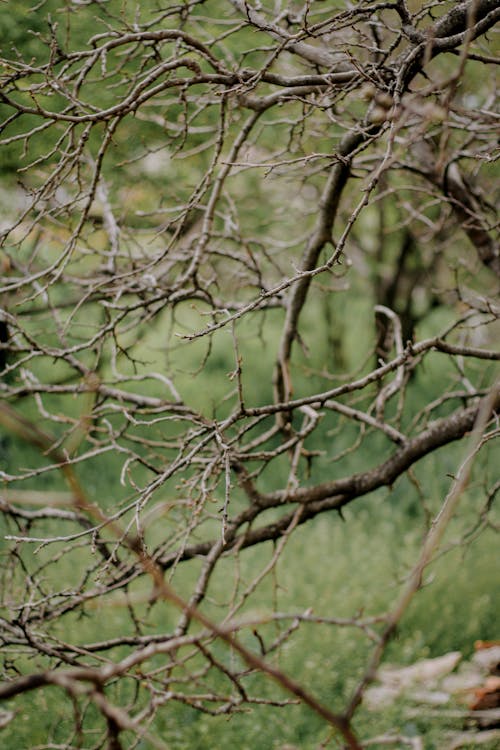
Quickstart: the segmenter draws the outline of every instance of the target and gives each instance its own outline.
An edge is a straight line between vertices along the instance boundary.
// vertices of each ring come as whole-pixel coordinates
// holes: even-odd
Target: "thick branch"
[[[332,169],[329,176],[319,203],[319,213],[315,228],[304,253],[301,264],[301,272],[310,272],[317,266],[320,253],[326,244],[332,240],[332,230],[339,204],[342,191],[349,177],[351,167],[350,158],[355,149],[363,142],[365,135],[360,132],[347,134],[341,142],[337,153],[339,160]],[[275,401],[282,401],[290,396],[290,387],[287,387],[287,378],[288,364],[293,342],[297,334],[297,327],[300,314],[303,308],[312,279],[311,275],[305,275],[300,278],[293,288],[290,294],[275,374]]]
[[[447,417],[432,422],[428,428],[392,454],[390,458],[372,469],[340,479],[310,487],[299,488],[292,491],[282,490],[258,496],[258,507],[234,520],[233,531],[226,536],[226,551],[235,547],[242,548],[253,546],[262,542],[279,538],[289,525],[293,514],[287,514],[274,523],[240,534],[236,533],[238,527],[252,516],[256,518],[262,510],[289,504],[300,503],[305,505],[305,509],[299,521],[300,525],[321,513],[330,510],[338,510],[354,500],[384,486],[390,486],[411,467],[425,456],[450,443],[460,439],[473,427],[478,411],[478,406],[455,412]],[[181,559],[190,559],[208,554],[216,542],[210,541],[187,547]],[[174,553],[160,559],[160,564],[165,568],[170,567],[176,558]],[[494,407],[495,412],[500,408],[500,392],[497,392]]]

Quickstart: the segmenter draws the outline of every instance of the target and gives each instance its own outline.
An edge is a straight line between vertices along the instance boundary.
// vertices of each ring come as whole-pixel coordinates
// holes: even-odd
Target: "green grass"
[[[280,612],[299,613],[311,609],[318,616],[351,618],[356,611],[368,616],[387,611],[396,600],[400,586],[417,558],[427,519],[425,511],[436,514],[464,451],[456,443],[421,461],[416,468],[421,495],[405,476],[392,487],[359,499],[345,510],[345,522],[336,514],[320,517],[297,530],[288,543],[273,576],[267,576],[238,616],[249,617],[270,613],[275,606]],[[468,657],[476,639],[494,639],[499,612],[492,581],[492,561],[496,552],[496,537],[490,528],[471,544],[453,547],[426,572],[425,585],[408,610],[386,655],[387,661],[404,664],[457,649]],[[186,705],[170,702],[160,709],[150,729],[174,750],[279,748],[288,743],[304,750],[314,750],[329,736],[324,723],[304,706],[250,706],[232,716],[208,717]],[[173,334],[198,329],[206,318],[187,305],[176,313],[183,321],[171,323],[172,337],[165,336],[168,315],[159,316],[133,351],[144,367],[168,371],[187,402],[210,416],[226,414],[236,401],[223,402],[235,362],[231,336],[225,329],[216,336],[207,360],[205,341],[185,343]],[[340,712],[361,674],[373,645],[357,629],[305,624],[287,641],[276,663],[328,706]],[[73,727],[73,707],[65,695],[55,687],[22,696],[12,704],[17,716],[2,732],[2,746],[9,750],[30,750],[34,746],[68,741]],[[323,422],[307,446],[328,451],[314,463],[314,482],[368,468],[389,452],[386,438],[370,437],[362,449],[333,464],[329,456],[353,443],[357,431],[336,418]],[[253,376],[243,381],[248,406],[270,401],[273,363],[281,320],[279,312],[271,312],[264,340],[257,337],[255,320],[238,325],[240,353]],[[121,595],[87,605],[84,616],[67,615],[54,624],[53,634],[66,641],[84,643],[135,631]],[[240,593],[272,557],[273,546],[268,543],[223,562],[213,578],[204,611],[219,620],[225,609],[212,603]],[[404,700],[377,715],[362,708],[354,724],[361,737],[375,736],[395,726],[405,733],[418,732],[424,736],[425,750],[439,750],[446,729],[460,728],[459,723],[407,719]],[[122,459],[118,454],[107,454],[75,468],[91,499],[106,509],[114,508],[132,491],[118,482]],[[318,305],[312,305],[303,319],[303,340],[320,340],[307,360],[296,350],[296,395],[311,392],[319,385],[318,372],[329,364],[328,336],[317,335],[325,319]],[[484,501],[483,484],[490,485],[496,469],[494,453],[485,447],[443,546],[457,542],[473,525]],[[446,373],[440,354],[430,355],[411,387],[410,416],[440,394]],[[166,633],[175,626],[176,614],[170,605],[159,603],[150,608],[141,603],[135,608],[146,633]],[[0,470],[45,465],[44,457],[11,436],[5,441]],[[57,567],[57,588],[78,582],[78,570],[88,562],[87,548],[65,553]],[[249,694],[284,699],[284,694],[260,674],[244,678]],[[82,698],[85,749],[105,730],[93,707],[85,708]],[[198,561],[179,566],[172,583],[180,592],[190,592],[201,565]],[[23,552],[27,567],[33,569],[63,550],[63,544]],[[285,468],[278,460],[260,476],[260,487],[270,489],[286,481]],[[22,482],[22,489],[66,489],[55,472]],[[370,334],[366,325],[366,341],[346,338],[345,355],[351,368],[358,365]],[[353,308],[343,310],[340,302],[334,301],[336,315],[367,317],[370,299],[354,299]],[[129,680],[108,689],[110,699],[125,707],[134,687]],[[176,520],[168,518],[153,525],[149,542],[158,542]],[[23,673],[44,669],[49,662],[22,658],[16,663]],[[220,674],[209,675],[214,689],[231,693],[233,686]],[[143,599],[150,589],[149,581],[136,580],[129,590]],[[267,644],[280,632],[270,624],[258,628]],[[258,651],[259,643],[249,630],[240,635],[247,647]],[[220,660],[234,659],[224,645],[211,646]],[[51,375],[51,363],[40,362],[37,372],[42,381]],[[71,397],[66,399],[67,413],[79,416],[79,403]],[[134,478],[141,484],[150,478],[146,470],[138,468]],[[145,393],[158,396],[155,381],[145,385]],[[176,489],[167,484],[160,491],[163,498]],[[132,737],[124,734],[124,748],[133,747]],[[55,528],[38,526],[37,533],[53,533]],[[127,649],[117,649],[109,656],[119,659]],[[148,750],[153,746],[144,739],[136,746]],[[439,329],[444,322],[440,319],[429,325]],[[24,406],[29,417],[36,413],[32,407]],[[232,512],[242,500],[236,495]],[[241,577],[236,587],[236,563]],[[55,410],[63,407],[45,402]]]
[[[270,610],[270,597],[276,597],[278,611],[299,613],[311,608],[317,616],[348,617],[361,608],[366,615],[383,613],[396,599],[399,585],[418,554],[422,525],[409,523],[405,508],[396,508],[380,492],[376,498],[366,498],[347,510],[344,524],[338,517],[321,517],[296,532],[279,562],[274,587],[269,578],[243,614],[247,617]],[[405,665],[419,658],[439,655],[456,648],[468,655],[476,638],[495,638],[499,612],[491,581],[491,562],[495,549],[494,533],[486,533],[465,551],[457,549],[440,558],[427,573],[428,586],[419,594],[402,621],[397,637],[388,648],[387,660]],[[254,706],[235,716],[208,717],[186,706],[169,704],[161,708],[151,730],[175,750],[202,750],[206,748],[275,748],[287,743],[311,750],[329,734],[324,724],[304,706],[289,706],[280,710],[266,706]],[[283,648],[277,663],[327,705],[339,711],[359,678],[370,650],[370,642],[355,629],[304,624]],[[65,741],[72,725],[72,710],[68,701],[56,687],[23,696],[15,705],[17,717],[3,732],[3,746],[8,750],[27,750],[51,737],[53,742]],[[410,721],[405,715],[405,701],[377,715],[362,709],[355,724],[361,736],[372,736],[395,726],[404,731],[417,730],[425,736],[425,749],[440,748],[440,734],[448,727],[447,722]],[[130,627],[125,609],[104,604],[79,621],[70,616],[56,626],[57,636],[82,642],[128,631]],[[241,579],[251,578],[266,563],[273,551],[268,543],[261,548],[240,554]],[[174,620],[170,605],[156,604],[147,616],[147,631],[163,632]],[[255,675],[243,681],[250,695],[283,696],[263,676]],[[227,561],[213,581],[212,597],[227,596],[232,562]],[[124,703],[133,686],[124,684],[118,689],[110,688],[110,697]],[[191,577],[186,567],[174,580],[178,587],[188,584]],[[258,629],[266,643],[276,634],[274,625]],[[224,645],[211,648],[223,660],[231,658]],[[214,676],[214,687],[232,690],[223,677]],[[249,632],[241,639],[257,651],[257,641]],[[84,720],[88,729],[96,724],[92,709]],[[215,616],[216,607],[206,606],[206,611]],[[138,747],[153,747],[144,739]],[[34,669],[31,661],[24,668]]]

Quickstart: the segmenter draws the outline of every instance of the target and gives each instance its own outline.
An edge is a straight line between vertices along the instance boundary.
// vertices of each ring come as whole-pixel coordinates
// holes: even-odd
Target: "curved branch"
[[[232,528],[226,535],[226,551],[236,548],[247,548],[263,542],[279,538],[289,525],[292,519],[293,513],[287,514],[275,522],[238,534],[237,530],[242,524],[251,522],[264,510],[290,504],[300,503],[306,507],[298,522],[302,524],[319,514],[329,510],[338,510],[356,499],[384,486],[392,486],[397,479],[422,458],[442,447],[462,438],[473,428],[478,412],[478,405],[462,410],[457,410],[449,416],[432,422],[428,428],[392,454],[389,459],[370,470],[354,474],[344,478],[308,487],[262,494],[255,498],[255,505],[233,521]],[[216,542],[212,540],[187,547],[181,559],[190,559],[208,554]],[[162,568],[169,568],[176,559],[176,554],[170,554],[158,560]],[[500,390],[497,390],[493,406],[495,412],[500,408]]]

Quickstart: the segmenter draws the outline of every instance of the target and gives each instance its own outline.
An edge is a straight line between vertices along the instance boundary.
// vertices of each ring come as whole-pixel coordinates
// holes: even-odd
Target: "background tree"
[[[1,500],[9,552],[3,570],[2,636],[5,659],[1,697],[34,702],[51,685],[68,699],[42,747],[164,747],[173,740],[161,723],[177,703],[220,716],[254,705],[277,707],[300,700],[336,731],[324,741],[359,749],[371,726],[355,715],[396,628],[422,581],[469,479],[473,488],[452,548],[494,527],[490,509],[499,484],[491,451],[500,399],[495,374],[500,264],[494,194],[498,120],[494,110],[496,65],[491,45],[500,5],[492,0],[458,2],[299,2],[222,0],[143,4],[110,2],[41,2],[22,20],[4,6],[1,98],[5,214],[2,224],[1,423],[4,432]],[[412,549],[384,604],[350,600],[348,614],[323,609],[320,592],[342,559],[330,539],[351,538],[356,549],[355,511],[375,503],[394,531],[418,517],[420,550]],[[307,627],[347,627],[360,657],[333,698],[324,671],[297,681],[287,670],[286,651]],[[320,556],[305,607],[281,593],[287,563],[297,570],[317,543]],[[21,735],[14,702],[6,737],[17,746]],[[405,554],[400,534],[393,534],[394,555]],[[346,505],[354,509],[340,530]],[[456,443],[473,434],[457,454]],[[341,575],[349,582],[350,559]],[[304,524],[315,533],[300,538]],[[470,475],[479,450],[479,471]]]

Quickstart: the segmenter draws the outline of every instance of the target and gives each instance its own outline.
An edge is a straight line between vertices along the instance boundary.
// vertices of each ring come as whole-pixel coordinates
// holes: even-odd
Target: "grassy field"
[[[423,504],[410,480],[404,478],[390,491],[379,491],[346,508],[344,522],[336,515],[318,518],[298,530],[290,540],[272,577],[267,577],[240,614],[246,618],[276,611],[298,613],[311,609],[317,616],[351,618],[355,612],[369,616],[383,613],[395,602],[400,585],[417,557],[426,521]],[[387,654],[386,661],[407,665],[422,657],[438,656],[454,649],[468,656],[476,639],[494,639],[498,634],[498,598],[492,584],[492,564],[496,551],[495,534],[489,529],[469,544],[456,545],[478,517],[481,477],[492,472],[494,456],[486,454],[462,500],[460,517],[452,523],[443,549],[448,549],[426,573],[426,585],[409,609]],[[280,748],[289,745],[306,750],[320,747],[330,736],[323,723],[305,707],[290,705],[281,709],[257,705],[233,716],[207,716],[186,705],[174,703],[162,707],[149,730],[175,750]],[[361,674],[372,644],[357,628],[302,624],[284,646],[276,663],[334,710],[340,710]],[[15,703],[16,719],[3,730],[3,746],[9,750],[30,750],[67,741],[73,724],[73,708],[58,688],[49,688],[23,697]],[[122,596],[91,604],[84,618],[64,617],[52,629],[57,638],[83,643],[134,631]],[[460,721],[427,719],[423,708],[421,719],[407,718],[408,700],[376,714],[362,708],[355,725],[362,738],[376,735],[396,726],[405,735],[422,734],[425,750],[439,750],[447,729],[460,729]],[[459,446],[423,460],[418,473],[427,511],[435,512],[451,481],[446,475],[459,463]],[[95,496],[117,501],[113,461],[103,456],[97,464],[84,468],[82,478]],[[164,602],[138,608],[146,633],[164,632],[175,623],[175,612]],[[271,543],[238,555],[240,587],[268,563],[273,551]],[[213,579],[211,601],[228,600],[235,575],[235,559],[226,561]],[[27,464],[36,459],[29,449],[11,438],[1,466]],[[83,744],[86,748],[102,729],[92,706],[83,710]],[[244,679],[249,694],[276,696],[276,691],[263,676],[251,675]],[[76,581],[80,551],[67,556],[57,570],[69,586]],[[189,590],[198,563],[188,563],[178,569],[173,581],[179,591]],[[132,696],[133,686],[125,681],[109,691],[121,706]],[[222,661],[236,659],[222,645],[213,648]],[[272,623],[258,631],[271,641],[278,631]],[[223,610],[209,602],[204,609],[217,620]],[[258,640],[247,632],[246,645],[258,651]],[[137,581],[132,590],[140,596],[149,584]],[[54,487],[52,478],[33,483],[48,490]],[[33,661],[17,662],[18,668],[33,671]],[[38,554],[37,559],[55,554],[54,545]],[[144,738],[136,747],[150,750],[151,744]],[[215,684],[220,690],[223,677],[214,675]],[[113,659],[125,654],[124,650],[114,650]]]
[[[454,444],[418,462],[413,483],[406,475],[392,487],[359,499],[345,509],[343,521],[337,514],[319,517],[293,533],[272,575],[267,575],[237,616],[249,618],[273,612],[300,613],[311,610],[316,616],[334,618],[368,617],[388,612],[416,558],[429,520],[438,511],[463,454],[463,445]],[[483,485],[491,485],[496,469],[493,449],[484,448],[442,549],[447,550],[426,573],[426,584],[406,614],[385,656],[387,661],[402,665],[457,649],[469,657],[475,640],[498,638],[499,605],[491,572],[497,543],[492,527],[468,538],[484,502]],[[308,708],[292,704],[281,708],[256,704],[230,716],[210,716],[174,700],[161,708],[149,729],[173,750],[301,748],[339,747],[323,724]],[[167,312],[145,331],[131,351],[145,368],[167,369],[186,403],[210,416],[227,414],[236,398],[225,399],[235,358],[230,334],[223,330],[215,337],[209,351],[204,340],[187,345],[176,335],[195,330],[204,323],[203,310],[180,307],[171,321]],[[340,711],[362,673],[373,645],[358,628],[303,623],[288,639],[275,662],[332,709]],[[71,747],[90,747],[103,731],[102,719],[82,698],[82,737],[73,736],[74,708],[61,690],[52,687],[25,695],[15,702],[16,719],[2,731],[2,746],[9,750],[29,750],[71,742]],[[308,447],[325,452],[314,463],[315,482],[365,469],[378,462],[388,449],[387,442],[374,434],[365,441],[363,450],[347,454],[334,464],[328,456],[355,444],[358,430],[340,420],[319,426]],[[252,319],[238,326],[240,353],[247,366],[244,387],[248,405],[264,404],[272,398],[271,377],[282,314],[270,311],[263,337]],[[67,615],[50,626],[54,638],[80,644],[135,632],[124,597],[120,592],[86,606],[84,616]],[[460,720],[443,720],[408,717],[409,701],[403,700],[377,714],[362,708],[354,724],[362,739],[396,728],[407,736],[422,735],[425,750],[440,750],[447,730],[461,728]],[[225,614],[223,603],[238,595],[272,557],[274,546],[268,543],[223,561],[213,578],[204,611],[217,621]],[[303,320],[302,339],[316,343],[306,359],[297,349],[295,386],[299,394],[320,386],[320,373],[332,365],[325,310],[312,304]],[[115,510],[130,494],[131,488],[119,484],[123,459],[114,451],[74,466],[81,484],[103,510]],[[24,564],[30,569],[61,555],[56,568],[47,568],[47,584],[59,588],[76,586],[90,555],[87,542],[71,551],[62,542],[39,549],[23,546]],[[431,355],[413,383],[406,423],[427,403],[440,395],[443,383],[454,374],[445,370],[439,354]],[[164,633],[175,626],[177,613],[166,603],[146,604],[150,583],[139,578],[128,589],[139,600],[135,610],[145,634]],[[38,451],[11,435],[3,434],[0,470],[10,472],[47,463]],[[333,298],[331,314],[338,321],[352,316],[371,321],[371,299],[361,294]],[[366,325],[357,338],[344,337],[343,355],[352,371],[361,365],[372,331]],[[249,695],[287,699],[260,674],[243,678]],[[19,483],[20,488],[46,491],[67,489],[56,471]],[[197,560],[178,567],[172,580],[181,593],[190,592],[201,564]],[[286,481],[286,466],[278,460],[260,476],[260,486],[271,490]],[[125,707],[138,686],[126,679],[109,688],[109,697]],[[16,658],[16,668],[26,673],[47,668],[49,659]],[[36,372],[41,379],[64,377],[64,367],[41,361]],[[152,545],[173,529],[170,519],[153,524],[148,537]],[[437,310],[419,335],[431,335],[445,324],[445,314]],[[232,685],[218,673],[208,676],[216,690],[231,693]],[[271,623],[258,629],[268,643],[285,627]],[[65,413],[79,416],[82,397],[67,397]],[[37,526],[37,534],[65,533],[67,529],[52,522]],[[216,643],[212,649],[222,661],[234,664],[235,655]],[[248,629],[242,639],[249,648],[259,651],[259,641]],[[125,747],[154,748],[146,737],[137,744],[124,734]],[[133,476],[140,485],[148,481],[148,470],[138,467]],[[35,404],[23,405],[26,416],[36,418]],[[168,483],[162,489],[162,498],[179,491]],[[124,657],[126,648],[111,650],[110,659]],[[470,375],[490,379],[487,367]],[[154,382],[146,385],[148,395],[157,395]],[[235,490],[235,505],[245,502]],[[196,657],[189,660],[189,669],[196,667]],[[13,523],[4,530],[16,533]]]
[[[378,491],[346,507],[343,520],[336,514],[319,517],[293,533],[272,575],[267,576],[237,615],[248,619],[273,612],[300,613],[311,610],[315,616],[334,618],[379,615],[389,610],[417,557],[429,519],[438,511],[462,456],[463,446],[456,444],[422,460],[416,468],[417,485],[405,476],[392,488]],[[494,450],[484,449],[443,546],[446,551],[426,573],[426,585],[413,602],[387,652],[386,661],[402,665],[457,649],[469,657],[475,640],[497,638],[499,607],[492,579],[492,566],[496,551],[496,536],[491,528],[467,539],[484,502],[483,483],[495,475]],[[231,716],[209,716],[175,700],[161,708],[149,729],[173,750],[298,748],[305,750],[338,746],[323,724],[308,708],[292,704],[281,708],[257,704]],[[167,354],[169,368],[185,401],[209,416],[225,414],[232,404],[224,398],[234,359],[230,336],[224,331],[215,338],[208,357],[204,341],[184,346],[174,334],[197,329],[203,317],[187,307],[178,311],[175,322],[160,318],[135,347],[135,354],[147,367],[163,368]],[[373,644],[358,628],[302,623],[272,660],[331,708],[340,711],[362,673]],[[104,728],[92,705],[82,699],[82,737],[73,736],[74,709],[61,690],[53,687],[25,695],[15,702],[16,719],[3,730],[2,746],[9,750],[53,747],[69,741],[84,748],[97,741]],[[135,632],[123,594],[118,593],[86,606],[84,617],[64,616],[50,627],[53,637],[82,644]],[[375,736],[392,727],[409,736],[422,735],[425,750],[440,750],[447,730],[461,728],[460,720],[440,720],[408,717],[409,701],[403,700],[377,714],[362,708],[354,724],[361,737]],[[271,397],[272,355],[277,343],[279,314],[271,313],[264,341],[250,321],[239,328],[241,353],[252,376],[244,382],[248,404],[266,403]],[[268,564],[275,548],[268,543],[223,561],[213,579],[204,611],[218,621],[224,614],[223,603],[240,594],[253,577]],[[125,500],[131,489],[120,485],[121,456],[110,452],[74,468],[91,499],[109,511]],[[80,569],[88,562],[88,543],[71,551],[62,543],[22,550],[28,570],[61,555],[56,571],[58,588],[78,585]],[[362,453],[350,453],[332,465],[327,450],[315,463],[315,481],[359,470],[378,461],[387,444],[375,436],[366,442]],[[138,599],[135,611],[145,634],[166,632],[176,624],[176,612],[167,603],[146,604],[150,583],[139,578],[128,589]],[[35,449],[4,433],[0,469],[4,471],[44,465],[45,460]],[[439,355],[430,355],[425,372],[413,388],[413,414],[439,393],[445,375]],[[315,387],[314,378],[329,362],[327,331],[307,360],[297,353],[298,391]],[[334,440],[336,452],[356,441],[357,430],[341,422],[334,428],[320,428],[310,446],[320,450]],[[243,678],[248,694],[276,700],[288,698],[259,674]],[[190,591],[201,564],[195,561],[178,566],[172,582],[179,592]],[[23,489],[65,490],[62,477],[53,472],[20,483]],[[109,688],[109,697],[125,707],[138,687],[126,679]],[[325,312],[312,305],[304,320],[303,339],[314,338]],[[369,300],[350,296],[348,307],[333,314],[369,317]],[[344,341],[344,353],[353,370],[362,360],[363,339]],[[279,487],[286,478],[278,461],[260,477],[261,487]],[[48,667],[48,660],[17,659],[15,668],[28,672]],[[172,524],[155,523],[149,533],[150,543],[158,542]],[[258,629],[267,642],[274,639],[284,626],[271,623]],[[234,665],[236,657],[225,646],[214,644],[213,651],[222,660]],[[232,687],[218,672],[209,677],[215,689],[231,693]],[[49,522],[36,533],[63,534],[66,528]],[[258,651],[259,641],[248,629],[242,639],[249,648]],[[124,747],[153,748],[147,738],[135,744],[131,734]],[[444,323],[438,315],[421,335],[427,335]],[[68,399],[68,413],[78,414],[81,407],[75,398]],[[147,481],[147,470],[139,469],[134,478],[140,483]],[[108,655],[116,660],[128,651],[120,647]],[[161,491],[165,497],[176,489],[167,484]],[[191,670],[196,666],[196,656],[188,662]],[[165,331],[172,331],[165,348]],[[48,583],[55,572],[47,568]],[[38,374],[47,377],[42,363]],[[17,531],[10,523],[8,533]]]

